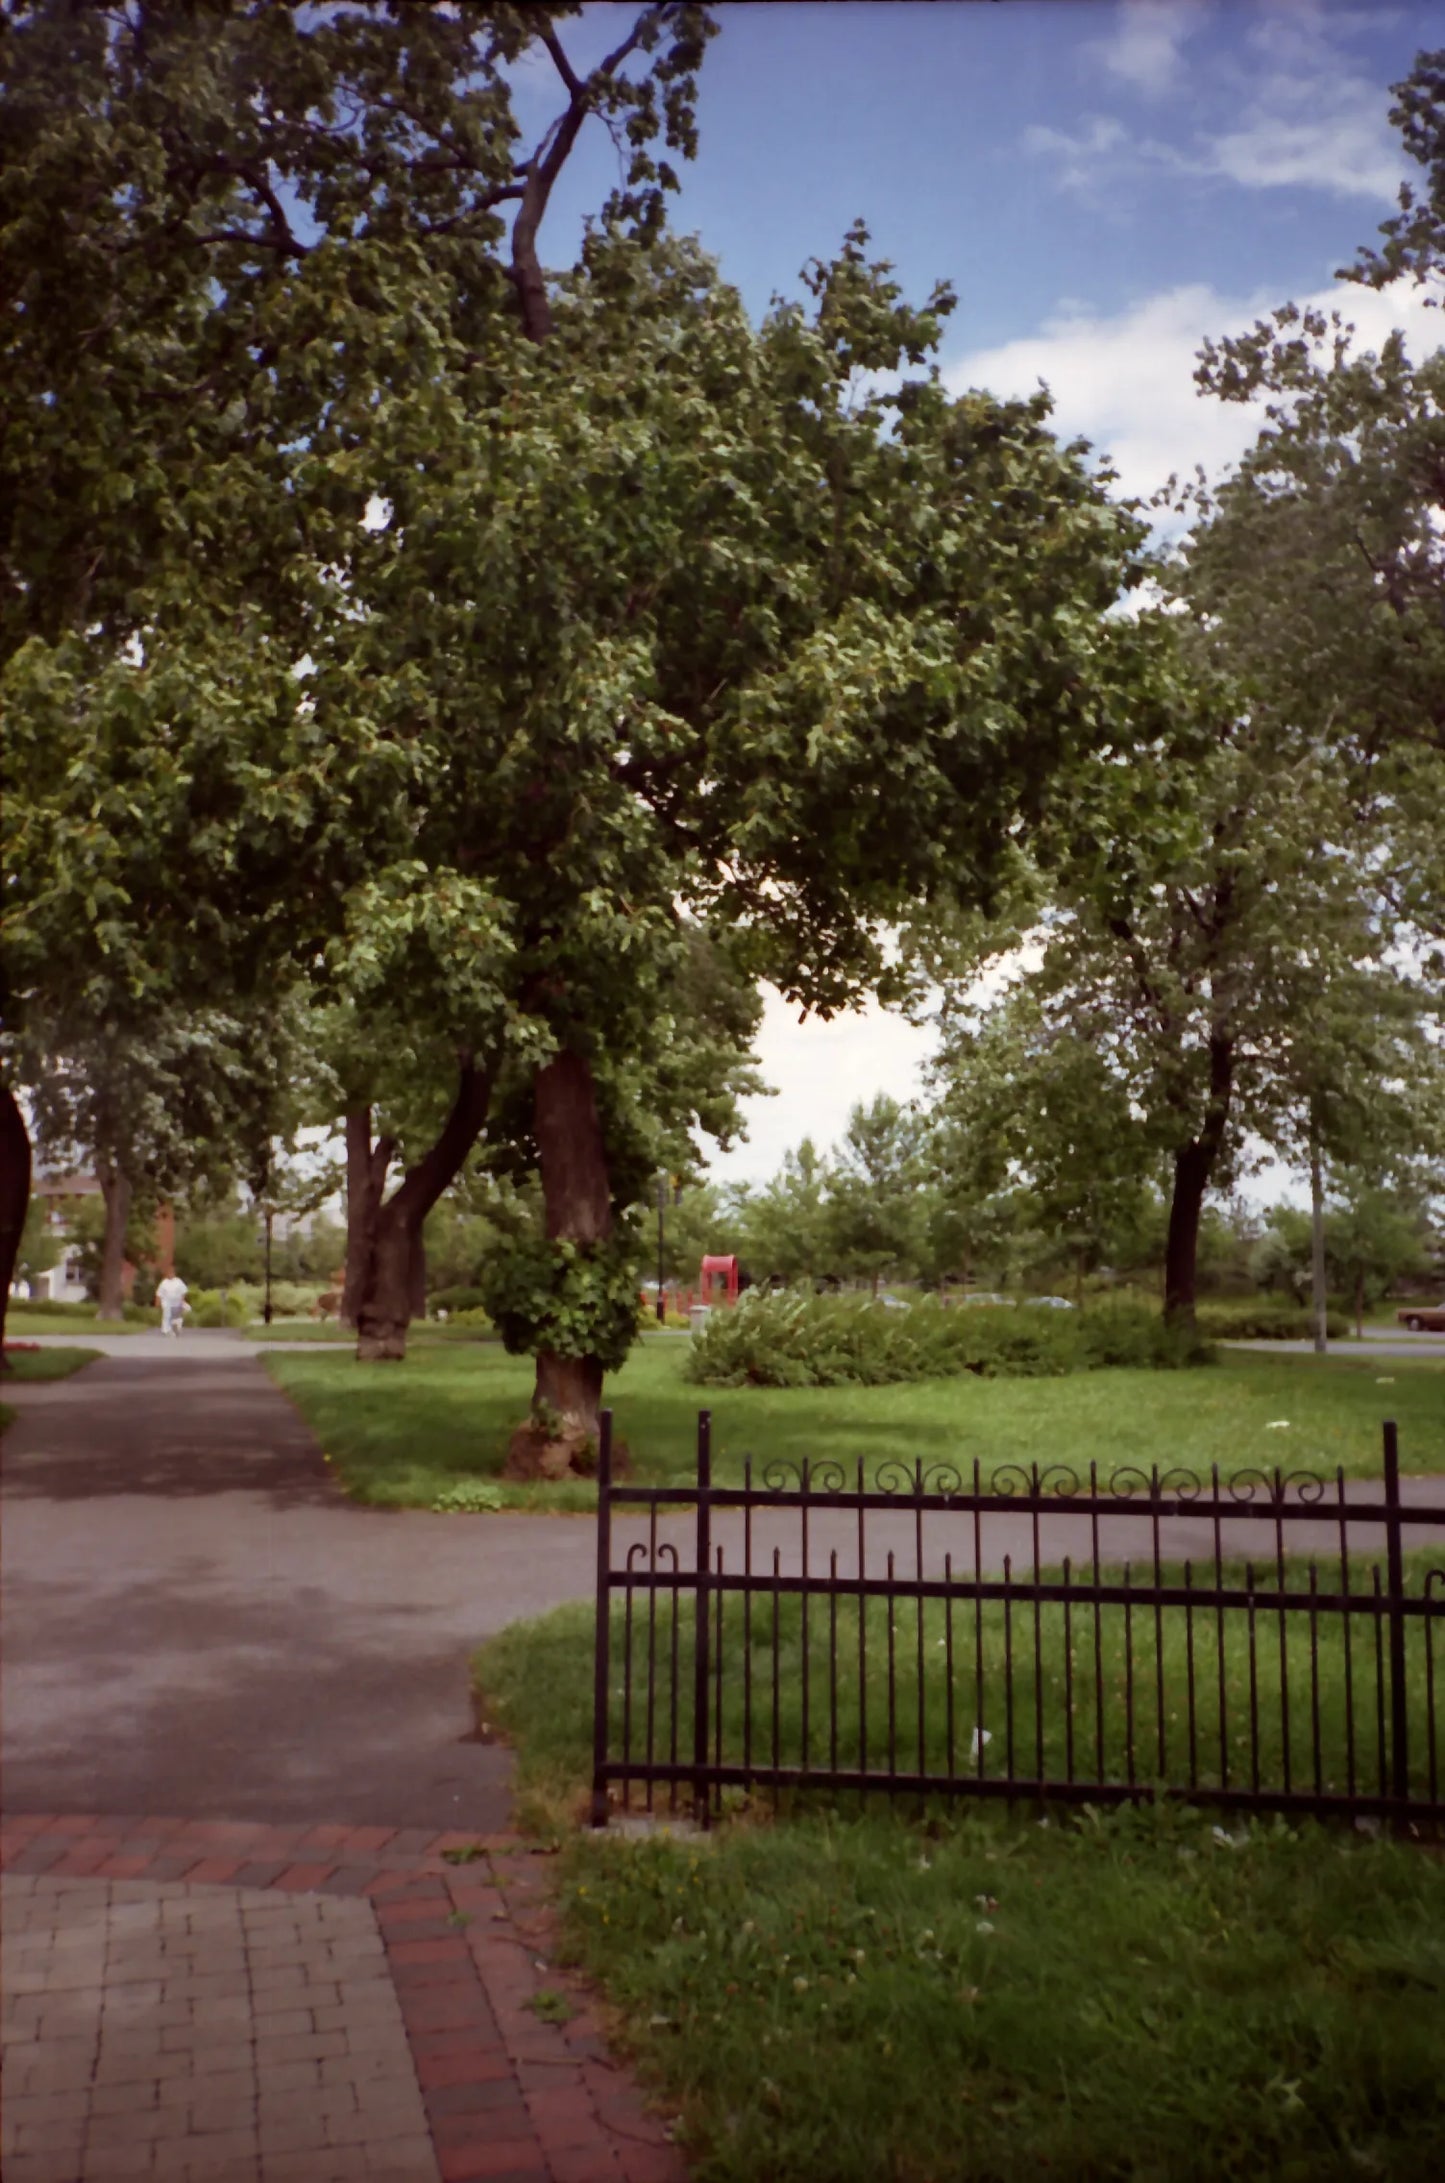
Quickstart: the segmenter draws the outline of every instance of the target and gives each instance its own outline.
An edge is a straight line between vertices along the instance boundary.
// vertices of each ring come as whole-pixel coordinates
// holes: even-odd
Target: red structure
[[[734,1255],[722,1256],[704,1256],[701,1261],[700,1276],[700,1302],[709,1306],[721,1300],[730,1306],[737,1304],[739,1292],[738,1260]],[[725,1282],[725,1294],[720,1300],[715,1292],[714,1280],[719,1277]]]

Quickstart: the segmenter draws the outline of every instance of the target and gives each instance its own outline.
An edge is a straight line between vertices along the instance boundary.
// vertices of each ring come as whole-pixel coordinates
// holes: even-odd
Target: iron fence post
[[[609,1736],[611,1522],[611,1494],[612,1414],[605,1409],[600,1416],[598,1451],[596,1618],[594,1677],[594,1764],[591,1822],[594,1827],[606,1826],[608,1818],[607,1765]]]
[[[709,1684],[709,1578],[711,1557],[710,1518],[711,1465],[710,1460],[711,1411],[699,1412],[697,1450],[697,1505],[695,1570],[696,1625],[695,1632],[694,1741],[694,1819],[699,1826],[707,1828],[711,1814],[707,1767]]]
[[[1397,1424],[1394,1420],[1384,1422],[1383,1439],[1388,1592],[1389,1596],[1389,1637],[1391,1725],[1391,1795],[1402,1807],[1409,1799],[1405,1618],[1404,1611],[1405,1587],[1403,1568]]]

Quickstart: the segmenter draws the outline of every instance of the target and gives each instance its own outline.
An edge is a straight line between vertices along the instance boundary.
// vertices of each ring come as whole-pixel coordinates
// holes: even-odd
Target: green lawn
[[[1183,1809],[1017,1815],[955,1811],[921,1825],[905,1809],[733,1819],[702,1840],[663,1834],[639,1841],[557,1827],[558,1815],[576,1809],[590,1761],[590,1612],[580,1605],[504,1632],[478,1656],[486,1714],[517,1741],[523,1813],[563,1836],[556,1874],[567,1956],[602,1986],[620,2044],[673,2116],[700,2183],[763,2183],[792,2175],[844,2183],[943,2183],[1023,2177],[1198,2179],[1434,2178],[1445,2124],[1445,1861],[1422,1849],[1332,1829],[1245,1824]]]
[[[99,1319],[91,1312],[84,1311],[36,1309],[17,1312],[12,1304],[6,1320],[6,1340],[23,1341],[38,1335],[134,1334],[148,1331],[149,1321]]]
[[[79,1370],[104,1353],[87,1347],[66,1347],[30,1351],[5,1349],[5,1361],[8,1368],[0,1386],[65,1378]],[[0,1403],[0,1431],[7,1429],[15,1420],[18,1414],[13,1405]],[[25,1337],[12,1334],[11,1340],[19,1340]]]
[[[104,1354],[87,1346],[49,1348],[32,1351],[6,1349],[5,1359],[8,1370],[6,1377],[13,1382],[49,1381],[68,1377]]]
[[[1389,1415],[1399,1421],[1402,1467],[1412,1473],[1445,1473],[1445,1368],[1436,1363],[1226,1353],[1212,1366],[1182,1372],[1104,1371],[1055,1379],[955,1379],[871,1388],[707,1390],[685,1381],[686,1341],[652,1336],[608,1385],[618,1431],[629,1444],[636,1476],[643,1481],[690,1481],[698,1409],[713,1411],[716,1476],[737,1479],[745,1453],[759,1466],[772,1458],[904,1458],[981,1460],[987,1470],[1005,1461],[1099,1463],[1102,1471],[1137,1464],[1343,1466],[1349,1475],[1374,1475],[1380,1464],[1380,1422]],[[266,1366],[312,1425],[347,1489],[360,1500],[391,1506],[428,1506],[460,1481],[498,1477],[509,1433],[525,1413],[531,1390],[531,1366],[493,1344],[428,1347],[399,1364],[358,1365],[350,1355],[269,1354]],[[507,1505],[582,1508],[595,1504],[595,1489],[578,1481],[562,1487],[502,1489]]]
[[[275,1319],[269,1328],[255,1321],[244,1330],[248,1338],[263,1342],[307,1341],[354,1348],[357,1336],[354,1329],[342,1327],[335,1320],[317,1321],[309,1318]],[[453,1326],[430,1321],[412,1325],[408,1333],[408,1347],[459,1343],[496,1342],[499,1337],[472,1327]]]

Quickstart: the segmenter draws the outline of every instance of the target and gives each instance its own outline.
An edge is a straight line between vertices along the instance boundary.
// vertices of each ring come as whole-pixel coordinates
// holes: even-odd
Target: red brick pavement
[[[576,1979],[554,1965],[555,1932],[541,1861],[514,1837],[357,1827],[189,1821],[155,1816],[23,1815],[0,1822],[0,1869],[19,1873],[178,1881],[369,1897],[378,1921],[444,2183],[686,2183],[686,2165],[629,2077],[607,2054],[588,1994]],[[541,2021],[528,2004],[542,1988],[565,1991],[575,2011],[566,2025]],[[447,1862],[447,1849],[473,1851],[465,1863]]]

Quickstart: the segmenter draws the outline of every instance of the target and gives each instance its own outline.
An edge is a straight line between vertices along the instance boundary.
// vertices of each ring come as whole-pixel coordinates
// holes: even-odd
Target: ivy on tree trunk
[[[592,1072],[586,1058],[565,1050],[537,1074],[534,1090],[534,1120],[548,1240],[568,1240],[583,1246],[605,1243],[612,1234],[613,1222],[607,1154]],[[537,1357],[533,1413],[538,1420],[555,1411],[564,1430],[594,1440],[599,1428],[604,1366],[596,1355],[569,1357],[544,1348]]]

